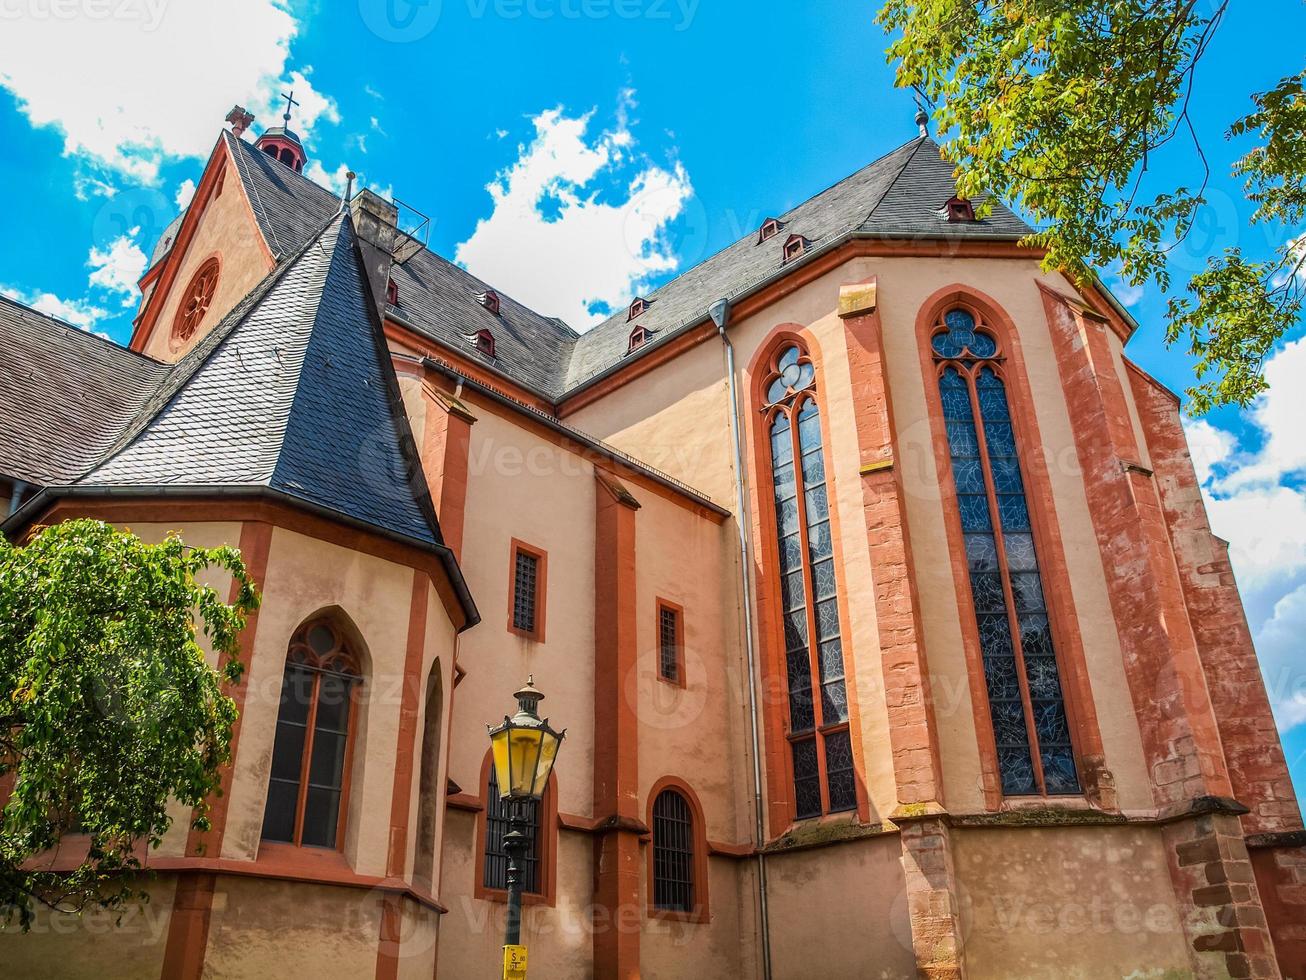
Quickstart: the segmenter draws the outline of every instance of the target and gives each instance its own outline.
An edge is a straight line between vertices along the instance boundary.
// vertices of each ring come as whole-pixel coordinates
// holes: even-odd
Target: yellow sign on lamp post
[[[527,972],[527,949],[523,944],[504,945],[503,980],[526,980]]]

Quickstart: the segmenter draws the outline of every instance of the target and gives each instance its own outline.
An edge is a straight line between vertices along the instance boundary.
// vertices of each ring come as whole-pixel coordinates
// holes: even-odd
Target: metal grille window
[[[766,395],[779,560],[781,609],[788,698],[788,725],[796,816],[802,818],[855,809],[857,798],[848,723],[848,708],[830,514],[819,407],[814,392],[815,371],[812,362],[798,346],[783,347],[772,364]]]
[[[694,863],[694,831],[692,813],[688,802],[682,794],[672,789],[662,790],[655,800],[653,808],[653,845],[654,905],[657,909],[685,912],[693,911],[695,900]]]
[[[537,632],[538,573],[539,557],[519,549],[515,553],[514,587],[513,598],[513,624],[516,629],[526,633],[533,634]]]
[[[1009,795],[1078,794],[1079,782],[1016,442],[1002,371],[1004,359],[997,341],[972,310],[958,308],[946,313],[932,340],[968,568],[1003,792]]]
[[[510,829],[510,820],[513,806],[525,822],[528,838],[528,847],[520,869],[523,894],[541,894],[540,879],[540,853],[542,826],[540,801],[514,802],[500,797],[495,769],[491,764],[487,783],[485,849],[483,865],[483,886],[489,889],[506,890],[508,858],[504,846],[504,837]]]
[[[681,679],[680,653],[681,635],[681,621],[679,612],[675,609],[664,605],[659,605],[659,672],[663,679],[678,683]]]
[[[304,624],[292,637],[283,679],[261,838],[304,846],[337,848],[342,840],[347,765],[354,708],[354,692],[361,679],[358,662],[335,626],[324,619]]]

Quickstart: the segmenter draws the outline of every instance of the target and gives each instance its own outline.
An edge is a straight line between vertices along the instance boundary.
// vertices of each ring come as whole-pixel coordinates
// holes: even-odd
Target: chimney
[[[368,189],[363,189],[349,201],[350,213],[372,301],[383,321],[397,233],[398,208]]]
[[[234,105],[224,120],[231,124],[233,135],[239,139],[254,121],[255,116],[240,105]]]

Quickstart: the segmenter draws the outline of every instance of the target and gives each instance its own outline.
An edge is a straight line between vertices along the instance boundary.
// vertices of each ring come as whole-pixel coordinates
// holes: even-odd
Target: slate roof
[[[401,302],[388,310],[395,319],[507,377],[554,403],[632,358],[639,357],[705,319],[708,305],[722,296],[738,298],[786,271],[781,249],[790,234],[800,234],[810,242],[806,255],[788,264],[794,268],[850,234],[913,239],[1019,239],[1032,230],[999,202],[984,220],[967,224],[948,223],[942,209],[956,191],[952,170],[931,138],[916,138],[779,217],[784,231],[760,245],[755,231],[646,296],[650,306],[637,323],[651,332],[649,343],[628,355],[629,324],[625,308],[582,335],[561,321],[541,315],[516,302],[496,284],[487,284],[429,250],[421,249],[407,264],[393,268]],[[335,195],[226,132],[261,228],[274,251],[298,245],[339,202]],[[496,358],[483,357],[473,346],[474,334],[486,327],[495,337]],[[478,295],[493,286],[501,298],[501,315],[493,315],[477,302]]]
[[[168,371],[168,367],[59,320],[0,296],[0,475],[41,485],[71,480],[98,459],[124,429]]]
[[[275,257],[281,259],[296,252],[319,232],[324,222],[340,210],[341,198],[252,146],[225,129],[222,137],[230,150],[260,229]]]
[[[284,263],[176,367],[108,458],[80,478],[79,484],[100,487],[265,487],[403,537],[433,544],[442,542],[420,471],[403,447],[404,430],[393,400],[398,397],[379,333],[369,319],[369,305],[347,215],[333,220],[292,259]]]
[[[737,299],[785,269],[781,248],[792,234],[802,235],[809,243],[804,258],[790,263],[795,267],[846,235],[859,234],[915,239],[1020,238],[1033,230],[997,201],[989,217],[974,223],[948,223],[941,211],[956,191],[952,165],[942,159],[938,145],[927,136],[909,142],[777,218],[783,227],[780,233],[759,244],[757,230],[644,297],[651,305],[635,322],[654,335],[634,356],[642,356],[657,345],[705,320],[707,307],[722,296]],[[570,359],[564,387],[569,393],[626,360],[631,327],[624,309],[580,337]]]

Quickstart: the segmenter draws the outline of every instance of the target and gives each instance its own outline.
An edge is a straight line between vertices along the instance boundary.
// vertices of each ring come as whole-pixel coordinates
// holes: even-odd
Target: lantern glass
[[[555,761],[561,740],[559,736],[547,728],[540,731],[541,739],[539,753],[532,794],[536,798],[542,797]]]

